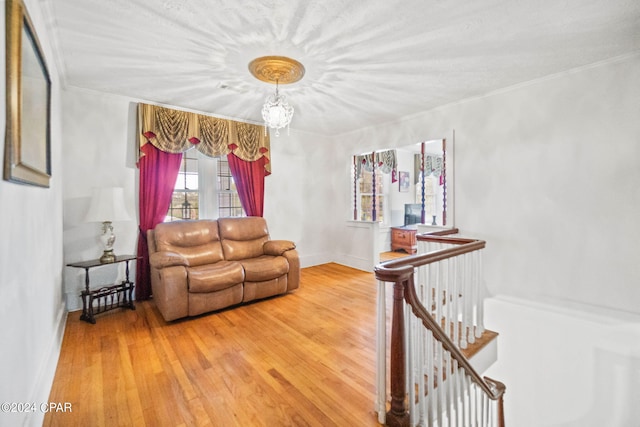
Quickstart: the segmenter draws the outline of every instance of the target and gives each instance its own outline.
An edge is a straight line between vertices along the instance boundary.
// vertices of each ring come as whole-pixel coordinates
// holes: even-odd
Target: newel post
[[[399,280],[394,283],[390,352],[390,377],[391,399],[390,409],[386,415],[386,425],[390,427],[404,427],[409,426],[410,418],[405,404],[406,398],[405,354],[404,331],[405,327],[404,322],[404,313],[403,306],[404,292],[407,280]]]

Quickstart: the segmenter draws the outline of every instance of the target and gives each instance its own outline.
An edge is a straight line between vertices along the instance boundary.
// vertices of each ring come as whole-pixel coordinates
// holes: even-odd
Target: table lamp
[[[105,263],[110,263],[115,261],[116,257],[113,250],[113,246],[116,238],[112,222],[115,221],[126,221],[131,219],[124,206],[123,188],[113,187],[115,188],[97,188],[93,190],[90,207],[85,217],[85,222],[102,222],[102,233],[100,237],[104,248],[103,254],[100,258],[100,262]]]

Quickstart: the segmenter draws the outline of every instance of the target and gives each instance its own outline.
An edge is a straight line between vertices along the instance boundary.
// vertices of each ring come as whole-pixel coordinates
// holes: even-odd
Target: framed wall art
[[[410,173],[405,171],[400,171],[398,175],[399,175],[399,191],[402,192],[408,192],[410,187]]]
[[[49,187],[51,175],[50,124],[51,81],[38,39],[22,0],[6,0],[6,124],[3,179],[13,182],[44,187]]]

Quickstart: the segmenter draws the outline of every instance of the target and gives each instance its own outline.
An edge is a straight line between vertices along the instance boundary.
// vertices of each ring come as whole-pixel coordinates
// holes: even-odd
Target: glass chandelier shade
[[[275,94],[268,96],[262,110],[262,115],[265,125],[265,135],[268,127],[269,128],[275,129],[275,137],[279,136],[279,129],[287,127],[287,132],[289,132],[289,126],[294,113],[294,108],[288,104],[285,97],[279,94],[278,87],[277,85]]]
[[[279,136],[279,129],[286,127],[289,133],[289,128],[294,112],[294,108],[288,104],[285,97],[279,94],[279,84],[289,84],[297,82],[304,76],[305,70],[303,65],[299,62],[291,58],[280,56],[263,56],[255,59],[249,63],[249,70],[253,76],[262,81],[276,85],[276,89],[275,94],[267,97],[262,109],[262,115],[265,125],[265,136],[268,128],[275,129],[275,137]]]

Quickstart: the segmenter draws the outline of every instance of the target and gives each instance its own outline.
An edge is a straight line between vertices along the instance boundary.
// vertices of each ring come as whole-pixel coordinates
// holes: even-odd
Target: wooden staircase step
[[[499,334],[493,331],[486,329],[480,338],[476,338],[474,343],[469,343],[465,349],[461,349],[461,351],[466,358],[470,360],[479,352],[497,338]]]

